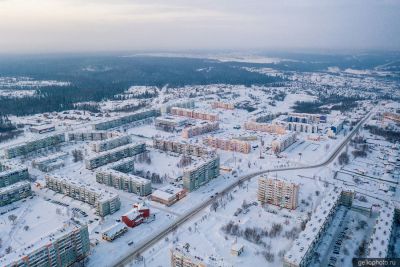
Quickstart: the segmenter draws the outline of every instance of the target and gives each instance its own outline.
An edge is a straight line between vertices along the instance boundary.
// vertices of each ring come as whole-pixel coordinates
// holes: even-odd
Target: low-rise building
[[[153,201],[161,203],[167,206],[170,206],[186,196],[187,191],[185,189],[172,186],[173,185],[168,185],[156,190],[152,193],[151,198]]]
[[[155,119],[155,125],[156,129],[168,132],[173,132],[178,131],[182,129],[188,124],[189,120],[185,118],[180,117],[168,116],[163,116]]]
[[[0,265],[7,267],[17,267],[27,266],[31,267],[54,266],[72,266],[77,263],[82,263],[84,259],[88,256],[90,249],[90,243],[88,229],[87,225],[79,225],[72,222],[68,222],[61,228],[45,237],[41,237],[38,241],[23,248],[9,254],[0,259]]]
[[[102,239],[105,240],[112,242],[114,240],[121,236],[128,231],[128,227],[125,224],[121,223],[115,223],[115,224],[109,227],[105,230],[102,233]]]
[[[32,126],[28,129],[33,133],[36,133],[41,134],[49,132],[55,131],[55,126],[51,124],[41,124],[43,125],[38,125]]]
[[[260,177],[258,181],[258,199],[262,205],[266,203],[293,210],[297,208],[299,188],[299,185],[297,184],[274,178]]]
[[[103,217],[110,214],[114,213],[120,209],[121,203],[118,195],[95,188],[89,186],[78,182],[72,181],[63,177],[58,176],[54,175],[45,175],[46,187],[54,191],[65,195],[77,200],[87,203],[95,208],[98,215]]]
[[[122,215],[121,219],[128,227],[133,228],[137,226],[146,221],[146,219],[150,217],[150,208],[143,204],[133,204],[133,209],[123,215]]]

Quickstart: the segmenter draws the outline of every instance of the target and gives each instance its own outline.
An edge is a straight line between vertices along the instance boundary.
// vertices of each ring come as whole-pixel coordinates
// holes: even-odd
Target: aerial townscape
[[[52,0],[0,0],[0,267],[325,267],[400,267],[400,1],[352,0],[216,1],[153,0],[82,1]]]

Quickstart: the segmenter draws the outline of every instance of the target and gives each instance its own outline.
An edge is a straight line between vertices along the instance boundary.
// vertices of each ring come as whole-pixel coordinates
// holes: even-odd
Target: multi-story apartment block
[[[314,255],[315,249],[328,228],[340,205],[346,205],[352,202],[348,199],[354,197],[354,193],[349,191],[344,191],[340,188],[335,188],[325,193],[325,197],[312,215],[305,228],[300,234],[298,238],[294,240],[293,245],[284,257],[284,267],[304,267],[309,266]]]
[[[212,122],[208,123],[203,123],[198,125],[187,127],[182,130],[182,137],[185,138],[191,138],[191,137],[207,133],[218,130],[219,128],[219,123],[217,122]]]
[[[31,186],[29,182],[27,181],[20,181],[5,187],[0,188],[0,206],[4,206],[24,198],[31,196],[32,192],[31,191]]]
[[[13,164],[9,163],[1,163],[0,161],[0,188],[5,187],[18,182],[22,180],[25,180],[29,178],[28,168],[23,166]]]
[[[202,255],[200,255],[199,251],[190,247],[188,244],[182,245],[184,244],[178,244],[170,249],[171,263],[171,267],[221,267],[227,265],[224,262],[223,258],[212,254],[208,255],[205,253]]]
[[[101,122],[96,123],[92,125],[93,130],[106,130],[124,125],[125,124],[131,123],[133,122],[142,120],[153,117],[157,117],[161,115],[160,110],[158,109],[151,109],[149,110],[139,111],[129,115],[121,116],[120,117]]]
[[[211,104],[211,107],[215,109],[215,108],[219,108],[224,109],[233,110],[234,108],[234,104],[230,103],[223,102],[217,101],[216,101]]]
[[[312,124],[297,122],[287,122],[287,124],[286,129],[293,132],[297,132],[312,133],[318,133],[319,129],[317,124]]]
[[[54,146],[59,144],[65,142],[65,134],[63,133],[59,133],[61,134],[56,134],[52,135],[42,138],[27,142],[22,143],[24,144],[17,145],[4,149],[5,157],[9,159],[12,158],[25,155],[31,152],[33,152],[40,149]]]
[[[119,210],[121,205],[120,200],[118,195],[101,190],[90,187],[81,183],[72,181],[68,179],[59,176],[51,175],[45,175],[46,187],[54,191],[89,204],[95,208],[98,214],[103,217],[107,215],[112,214]]]
[[[163,116],[155,119],[155,125],[156,129],[168,132],[174,132],[182,129],[187,125],[189,120],[185,118],[179,117],[167,116]]]
[[[101,152],[113,149],[121,146],[126,145],[132,142],[131,139],[131,137],[127,135],[123,135],[125,136],[121,136],[104,140],[100,141],[97,141],[90,144],[92,151],[97,152]]]
[[[327,117],[328,116],[319,114],[299,113],[293,113],[293,112],[288,114],[287,119],[288,122],[295,122],[312,124],[315,123],[326,123],[327,119]]]
[[[68,140],[71,141],[96,141],[103,140],[107,139],[113,135],[114,134],[103,131],[98,131],[94,132],[78,132],[68,133]]]
[[[222,149],[223,150],[234,151],[247,154],[251,152],[251,146],[249,142],[239,140],[235,139],[225,139],[208,136],[209,137],[203,139],[203,143],[214,148]]]
[[[269,133],[278,134],[284,134],[286,133],[285,126],[281,124],[273,123],[261,123],[250,121],[249,122],[245,122],[244,127],[247,130],[257,131]]]
[[[36,159],[32,161],[32,167],[36,168],[44,172],[48,172],[62,167],[66,164],[64,164],[64,160],[68,155],[68,153],[64,152],[58,152],[51,155],[45,157],[41,157]]]
[[[143,143],[137,143],[133,144],[130,144],[115,148],[114,149],[102,152],[87,159],[85,161],[86,168],[91,170],[92,169],[100,167],[109,163],[115,162],[119,160],[124,158],[131,157],[144,152],[146,148],[145,144]]]
[[[88,229],[87,225],[78,225],[70,222],[61,228],[45,237],[40,238],[40,240],[35,243],[11,253],[0,259],[0,265],[7,267],[40,267],[47,266],[51,267],[72,266],[77,263],[83,261],[88,256],[90,249],[90,245]]]
[[[262,204],[266,203],[293,210],[297,208],[299,185],[274,178],[260,177],[258,181],[258,199]]]
[[[206,147],[179,141],[163,139],[158,138],[154,138],[153,141],[153,147],[160,150],[189,155],[198,157],[209,156],[213,154],[213,152],[206,148]]]
[[[190,99],[188,100],[181,100],[175,101],[171,103],[164,104],[161,108],[161,112],[162,114],[171,113],[171,109],[174,107],[184,108],[187,109],[191,109],[195,108],[195,104],[194,100]]]
[[[183,174],[183,187],[190,192],[195,190],[207,183],[211,180],[219,176],[220,158],[217,156],[208,159],[200,161],[191,166],[184,169]]]
[[[393,232],[393,228],[395,220],[395,208],[393,204],[389,203],[388,205],[381,207],[379,212],[379,216],[377,217],[369,243],[367,251],[367,258],[385,258],[389,257],[389,246]]]
[[[213,121],[217,121],[220,119],[219,118],[217,114],[200,111],[198,111],[191,109],[180,108],[176,107],[172,107],[171,110],[171,114],[173,115],[186,117],[196,119],[206,120]]]
[[[296,133],[288,133],[276,139],[271,142],[271,148],[274,153],[278,153],[282,152],[291,145],[295,143],[297,139],[296,137]]]
[[[136,194],[140,196],[146,196],[151,194],[152,190],[151,185],[151,181],[141,177],[134,175],[125,173],[111,169],[107,168],[103,168],[96,173],[96,181],[99,183],[114,187],[114,188]]]

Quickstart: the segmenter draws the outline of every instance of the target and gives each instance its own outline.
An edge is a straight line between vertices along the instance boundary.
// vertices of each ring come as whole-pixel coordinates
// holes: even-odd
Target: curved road
[[[132,262],[136,257],[148,249],[188,220],[197,214],[202,210],[211,204],[216,198],[210,198],[196,207],[189,211],[184,214],[179,218],[171,225],[167,227],[156,232],[148,238],[144,240],[136,247],[125,257],[115,262],[113,266],[125,266]],[[259,171],[249,174],[245,175],[241,177],[235,182],[219,192],[219,197],[229,192],[235,188],[238,184],[248,180],[259,175],[264,174],[270,172],[276,172],[292,170],[306,169],[317,168],[325,166],[329,164],[334,160],[355,134],[365,122],[369,118],[373,111],[370,111],[353,129],[350,134],[349,134],[329,157],[329,158],[320,163],[317,164],[299,167],[290,167],[284,168],[270,169]]]

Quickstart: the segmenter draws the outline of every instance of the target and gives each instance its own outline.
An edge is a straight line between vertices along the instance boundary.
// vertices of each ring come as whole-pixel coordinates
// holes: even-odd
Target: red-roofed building
[[[132,210],[122,216],[122,221],[129,227],[133,228],[142,223],[148,218],[150,217],[150,210],[148,207],[143,204],[134,204]]]

